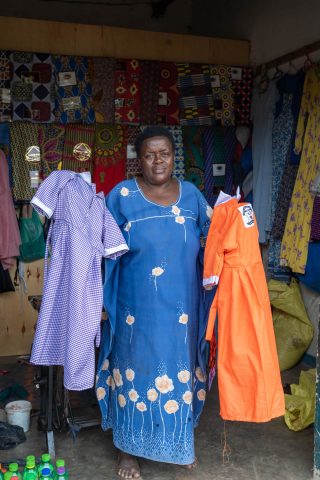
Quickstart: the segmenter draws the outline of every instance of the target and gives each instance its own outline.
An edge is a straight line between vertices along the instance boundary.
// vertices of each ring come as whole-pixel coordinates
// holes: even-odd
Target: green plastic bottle
[[[41,478],[42,473],[44,469],[50,469],[50,474],[53,479],[54,475],[54,467],[51,461],[51,457],[50,454],[46,453],[41,456],[41,462],[38,468],[39,477]]]
[[[23,480],[37,480],[38,478],[38,471],[36,467],[35,461],[35,457],[33,456],[28,456],[26,460],[26,465],[23,474]]]
[[[58,459],[56,462],[56,473],[55,480],[68,480],[69,478],[68,473],[66,470],[65,465],[65,461],[62,459]]]
[[[11,463],[10,465],[9,463],[9,468],[7,472],[5,473],[4,480],[22,480],[21,474],[19,472],[19,467],[17,463]]]

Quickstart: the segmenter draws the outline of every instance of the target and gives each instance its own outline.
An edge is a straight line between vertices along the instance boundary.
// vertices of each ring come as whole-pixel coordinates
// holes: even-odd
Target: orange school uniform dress
[[[265,275],[262,263],[258,240],[258,231],[252,207],[247,203],[238,203],[237,198],[228,196],[222,192],[215,206],[206,245],[204,265],[204,285],[219,285],[210,312],[206,336],[207,340],[213,340],[215,319],[218,313],[218,358],[217,367],[221,417],[226,420],[256,422],[265,422],[284,414],[284,396],[281,380],[270,305]]]

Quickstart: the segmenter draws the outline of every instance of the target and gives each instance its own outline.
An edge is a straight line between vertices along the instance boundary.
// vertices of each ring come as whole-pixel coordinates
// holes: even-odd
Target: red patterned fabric
[[[159,94],[158,117],[158,123],[164,125],[180,125],[179,114],[179,101],[178,78],[177,66],[171,62],[160,62],[160,77]],[[166,103],[162,106],[161,102],[161,97],[166,97]]]
[[[160,70],[160,65],[158,61],[141,61],[141,98],[140,123],[148,125],[153,125],[157,123],[158,115],[159,90]]]
[[[116,64],[115,79],[115,123],[140,123],[140,99],[141,95],[140,84],[140,77],[141,69],[139,61],[135,59],[129,60],[117,60]]]
[[[233,69],[231,69],[231,75],[234,94],[235,121],[237,125],[250,125],[250,116],[252,96],[252,82],[253,76],[251,68],[236,68],[236,76],[234,77],[233,73]],[[241,79],[237,80],[234,78],[241,78]]]

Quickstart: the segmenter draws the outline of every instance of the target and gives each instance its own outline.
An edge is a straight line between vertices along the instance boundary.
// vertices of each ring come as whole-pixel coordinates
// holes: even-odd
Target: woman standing
[[[100,356],[97,381],[97,394],[102,412],[104,429],[112,428],[114,444],[120,450],[118,472],[122,478],[138,478],[140,474],[137,456],[158,461],[190,466],[195,463],[194,444],[194,428],[198,423],[206,395],[205,386],[204,363],[201,352],[201,344],[206,326],[206,318],[203,292],[201,288],[200,238],[207,235],[212,211],[200,192],[191,183],[178,181],[172,177],[174,158],[174,141],[170,133],[163,127],[148,127],[136,138],[135,146],[142,169],[142,177],[122,182],[111,191],[107,199],[107,206],[124,234],[130,251],[118,260],[106,262],[105,304],[109,314],[109,321],[105,329]]]

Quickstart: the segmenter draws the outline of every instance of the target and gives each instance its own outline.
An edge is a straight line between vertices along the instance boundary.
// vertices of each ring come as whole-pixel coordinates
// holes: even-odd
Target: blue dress
[[[195,460],[194,447],[194,428],[197,424],[205,401],[204,337],[208,310],[212,297],[205,294],[201,286],[200,238],[207,235],[212,211],[199,190],[189,182],[179,182],[180,189],[179,198],[174,204],[167,206],[158,205],[145,197],[136,180],[127,180],[116,186],[107,197],[107,205],[124,235],[130,250],[121,259],[106,261],[106,277],[104,291],[105,305],[109,315],[109,321],[105,322],[97,376],[97,395],[103,416],[102,425],[104,429],[112,428],[114,444],[119,449],[130,454],[158,461],[180,464],[190,464]]]

